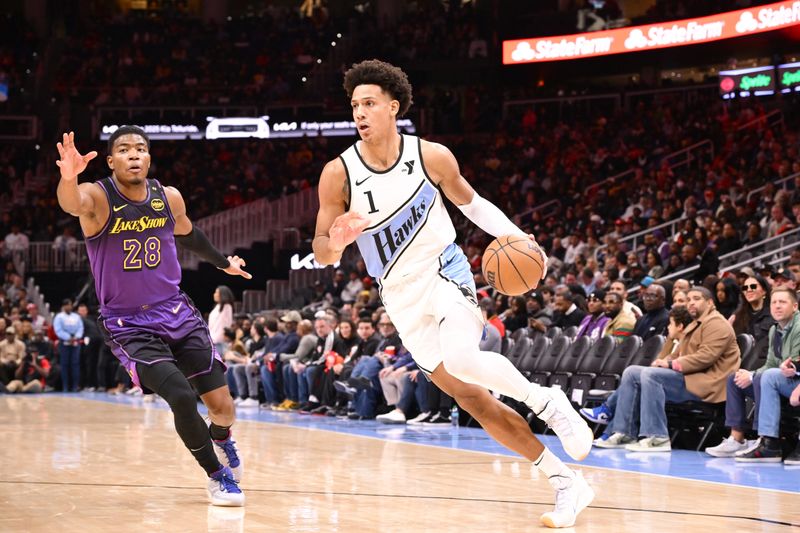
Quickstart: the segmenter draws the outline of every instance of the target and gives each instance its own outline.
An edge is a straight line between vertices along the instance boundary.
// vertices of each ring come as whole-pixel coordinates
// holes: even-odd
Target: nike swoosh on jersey
[[[182,305],[183,302],[180,302],[176,307],[172,309],[172,312],[175,314],[177,314],[178,311]]]
[[[367,176],[367,177],[360,181],[356,180],[355,185],[358,186],[359,186],[364,183],[370,178],[373,176],[371,175]]]
[[[125,204],[121,206],[114,206],[113,209],[114,212],[117,212],[126,207],[127,207],[128,204]]]

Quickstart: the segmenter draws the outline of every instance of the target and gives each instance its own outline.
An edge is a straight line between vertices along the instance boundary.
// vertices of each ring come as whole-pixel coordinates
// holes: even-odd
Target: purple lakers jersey
[[[147,179],[147,198],[141,202],[135,202],[125,197],[117,188],[113,178],[109,177],[97,182],[107,195],[109,203],[109,220],[98,234],[86,238],[86,245],[102,314],[107,317],[134,312],[142,308],[171,298],[178,293],[181,276],[174,236],[174,222],[163,187],[157,180]]]

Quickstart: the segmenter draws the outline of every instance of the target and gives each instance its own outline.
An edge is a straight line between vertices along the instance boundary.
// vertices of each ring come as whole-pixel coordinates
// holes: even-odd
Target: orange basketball
[[[539,246],[528,238],[520,235],[507,235],[498,237],[489,244],[482,257],[482,269],[484,277],[489,284],[498,291],[504,294],[514,296],[523,294],[537,287],[543,276],[545,265],[545,257]]]

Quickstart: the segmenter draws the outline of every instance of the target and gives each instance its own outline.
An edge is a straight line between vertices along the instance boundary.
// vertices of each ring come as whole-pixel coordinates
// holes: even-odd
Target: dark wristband
[[[199,227],[193,226],[192,231],[186,235],[176,235],[175,238],[177,244],[183,248],[189,250],[198,255],[203,259],[220,269],[224,269],[231,265],[224,255],[212,245],[206,236]]]

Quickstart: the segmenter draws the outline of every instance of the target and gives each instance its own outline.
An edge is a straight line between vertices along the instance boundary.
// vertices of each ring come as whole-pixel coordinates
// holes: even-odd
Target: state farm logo
[[[516,62],[521,62],[545,59],[558,59],[572,57],[581,57],[608,54],[614,39],[609,37],[589,38],[578,36],[577,38],[563,39],[556,41],[549,39],[540,39],[533,41],[533,48],[530,41],[520,41],[511,53],[511,59]]]
[[[750,10],[741,13],[738,21],[735,27],[737,33],[747,33],[794,24],[800,20],[800,1],[792,3],[790,6],[784,5],[777,8],[767,7],[758,10],[756,17]]]

